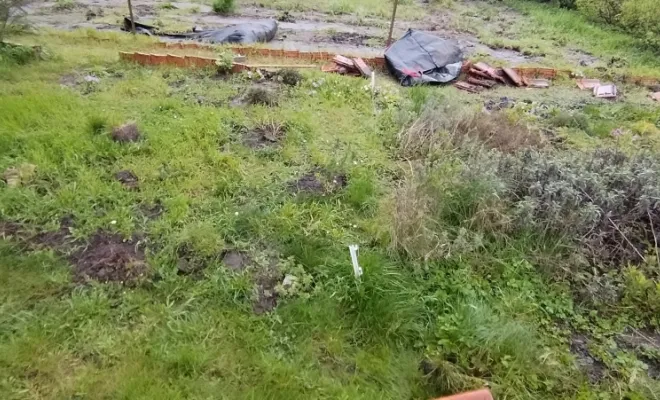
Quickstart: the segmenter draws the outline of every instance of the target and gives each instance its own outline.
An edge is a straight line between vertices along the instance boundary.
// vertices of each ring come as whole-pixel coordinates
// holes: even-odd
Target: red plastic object
[[[488,389],[483,389],[481,390],[473,391],[446,397],[442,397],[434,400],[493,400],[492,395]]]

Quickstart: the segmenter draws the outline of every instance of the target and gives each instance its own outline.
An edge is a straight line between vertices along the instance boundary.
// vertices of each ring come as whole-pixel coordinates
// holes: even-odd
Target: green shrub
[[[225,15],[228,14],[232,13],[234,10],[235,5],[234,4],[234,0],[215,0],[213,4],[213,9],[216,13]]]
[[[579,10],[588,17],[594,20],[612,24],[618,23],[621,13],[621,7],[623,2],[620,0],[576,0],[577,9]]]
[[[0,43],[0,62],[15,63],[13,64],[23,65],[37,58],[37,54],[33,48],[24,46],[17,46],[4,44]]]
[[[550,124],[556,127],[562,127],[579,129],[585,132],[589,132],[590,126],[588,118],[583,114],[579,113],[559,112],[550,119]]]
[[[656,50],[660,50],[660,9],[656,0],[628,0],[623,3],[621,10],[620,23],[622,27],[632,34],[641,39],[646,46]]]

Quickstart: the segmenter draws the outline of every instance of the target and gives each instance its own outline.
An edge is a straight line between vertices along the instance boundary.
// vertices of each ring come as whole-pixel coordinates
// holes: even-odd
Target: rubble
[[[342,75],[361,76],[368,79],[372,74],[372,70],[362,58],[354,58],[352,59],[338,54],[333,57],[332,63],[324,64],[321,68],[322,72],[333,73],[338,73]]]
[[[595,97],[602,98],[615,98],[617,95],[617,89],[615,85],[611,84],[606,84],[608,85],[601,85],[597,86],[593,89],[594,95]]]
[[[455,84],[458,89],[476,93],[486,89],[493,88],[499,84],[519,87],[540,88],[550,88],[550,80],[543,78],[528,78],[522,74],[526,71],[522,71],[511,68],[495,68],[483,62],[479,62],[468,66],[464,69],[466,76],[464,80]]]

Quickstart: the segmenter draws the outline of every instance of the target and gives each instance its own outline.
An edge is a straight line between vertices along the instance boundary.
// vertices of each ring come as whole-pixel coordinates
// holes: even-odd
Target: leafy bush
[[[590,129],[589,121],[586,115],[579,113],[559,112],[550,119],[550,124],[556,127],[563,127],[579,129],[588,133]]]
[[[660,188],[657,184],[660,178],[660,163],[654,155],[641,155],[631,158],[614,150],[599,150],[589,154],[579,152],[549,153],[529,151],[514,157],[503,159],[498,168],[497,174],[507,185],[507,195],[515,209],[515,215],[520,226],[529,227],[552,234],[565,236],[580,244],[589,260],[594,264],[615,267],[629,263],[640,263],[649,243],[654,243],[654,230],[660,226]]]
[[[213,9],[216,13],[225,15],[228,14],[232,13],[234,10],[235,5],[234,4],[234,0],[215,0],[213,4]]]
[[[617,24],[621,14],[622,0],[576,0],[577,8],[584,14],[592,19],[611,24]]]
[[[31,61],[37,58],[37,54],[34,49],[30,47],[22,46],[11,45],[0,43],[0,62],[7,62],[22,65],[26,64]]]
[[[660,50],[660,9],[656,0],[628,0],[622,4],[620,22],[623,27],[630,32],[641,39],[645,45],[656,50]]]

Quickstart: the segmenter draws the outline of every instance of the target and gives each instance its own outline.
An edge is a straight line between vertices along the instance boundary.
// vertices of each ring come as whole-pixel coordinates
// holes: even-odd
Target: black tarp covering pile
[[[187,39],[220,44],[227,43],[248,44],[246,43],[269,42],[274,38],[277,32],[278,26],[276,20],[267,20],[263,21],[248,22],[226,27],[220,29],[196,31],[188,33],[159,33],[155,27],[135,22],[136,32],[151,35],[181,39]],[[131,27],[131,22],[129,18],[124,18],[123,30],[130,31]]]
[[[399,81],[404,86],[409,86],[421,84],[447,83],[457,78],[460,74],[463,63],[463,53],[455,41],[442,39],[438,37],[415,30],[409,30],[403,37],[389,47],[385,53],[386,62],[390,71]]]

